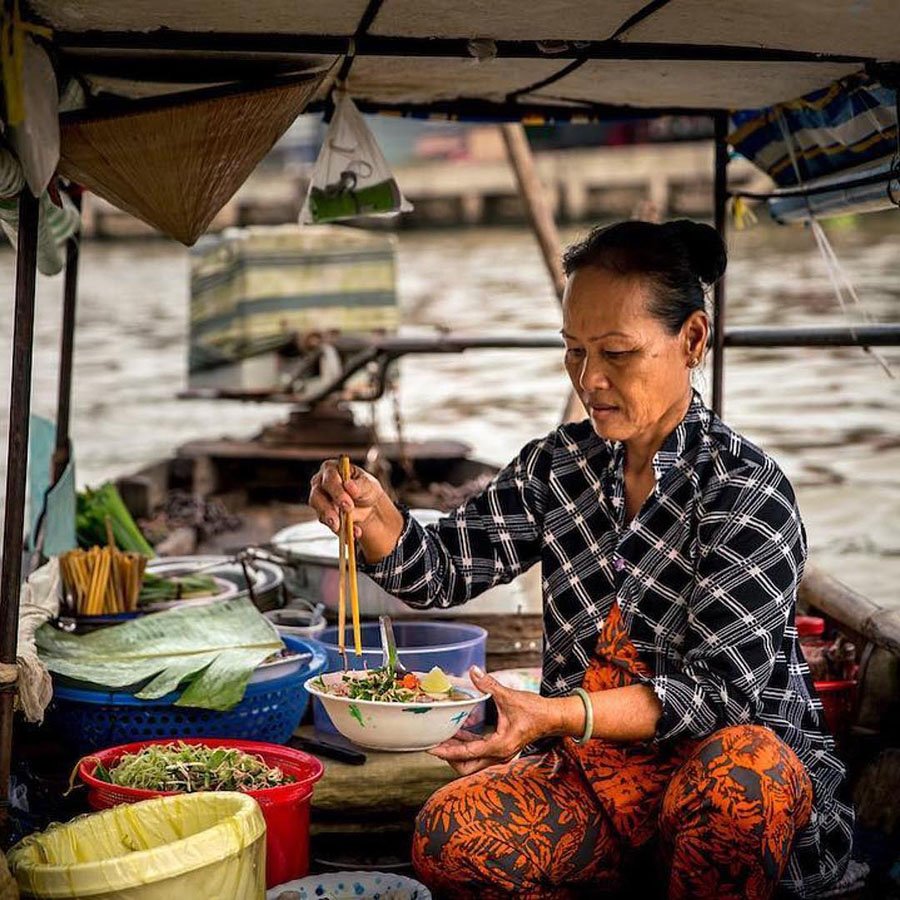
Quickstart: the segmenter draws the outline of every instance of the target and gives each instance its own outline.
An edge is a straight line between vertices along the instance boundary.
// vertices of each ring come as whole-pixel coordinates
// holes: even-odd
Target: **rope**
[[[8,685],[15,684],[18,680],[19,671],[17,664],[0,663],[0,685]]]
[[[887,197],[895,206],[900,207],[900,197],[896,194],[892,185],[892,181],[896,180],[900,181],[900,83],[895,89],[896,134],[897,142],[897,149],[891,165],[892,174],[895,178],[888,181],[887,188]]]
[[[337,77],[337,83],[345,82],[348,76],[356,55],[356,45],[372,25],[383,3],[383,0],[369,0],[350,43],[348,50]]]
[[[821,224],[812,209],[810,198],[806,195],[805,200],[812,233],[826,266],[826,270],[842,311],[847,319],[850,332],[855,341],[859,340],[844,294],[845,290],[866,322],[872,322],[871,316],[859,297],[854,286],[838,258]],[[804,185],[792,138],[780,107],[777,111],[777,122],[788,152],[798,185]],[[863,345],[862,349],[873,357],[890,378],[895,377],[889,364],[880,352],[869,346]]]
[[[609,40],[613,41],[618,39],[641,22],[653,15],[659,10],[668,4],[672,0],[652,0],[648,4],[640,9],[623,23],[614,33]]]
[[[534,83],[509,93],[506,97],[507,102],[514,102],[518,97],[535,92],[541,89],[560,80],[580,68],[588,61],[588,57],[584,56],[571,62],[555,73]]]
[[[347,79],[356,56],[357,44],[366,33],[376,17],[383,3],[383,0],[370,0],[358,24],[353,36],[348,39],[348,46],[324,104],[323,119],[325,124],[330,123],[335,113],[335,107],[334,94],[335,90],[345,90]]]
[[[0,199],[12,199],[17,202],[18,195],[25,186],[25,179],[21,165],[11,152],[0,146]]]

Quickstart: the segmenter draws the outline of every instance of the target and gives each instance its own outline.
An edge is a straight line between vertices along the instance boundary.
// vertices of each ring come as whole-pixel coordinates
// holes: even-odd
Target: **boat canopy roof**
[[[305,110],[328,109],[334,84],[342,83],[363,111],[472,120],[570,121],[694,113],[730,115],[730,143],[783,186],[802,186],[820,177],[881,166],[864,181],[894,182],[898,163],[897,88],[900,81],[900,0],[503,0],[290,0],[139,0],[13,0],[12,57],[4,50],[4,79],[35,51],[20,38],[27,33],[46,49],[58,84],[38,95],[6,82],[7,108],[29,106],[49,134],[56,125],[56,86],[61,96],[59,173],[190,245],[296,115]],[[45,187],[51,165],[37,178],[20,148],[30,143],[35,158],[38,129],[30,124],[14,144],[31,186]],[[38,59],[24,80],[41,71]]]
[[[538,3],[509,0],[305,0],[301,3],[278,0],[161,0],[126,3],[116,0],[30,0],[27,13],[51,27],[59,63],[93,91],[134,99],[200,86],[328,67],[351,54],[348,85],[360,108],[457,117],[565,118],[608,113],[608,108],[697,111],[754,109],[794,100],[880,63],[900,62],[900,4],[895,0],[651,0],[542,0]],[[325,78],[312,105],[324,101],[332,80]]]

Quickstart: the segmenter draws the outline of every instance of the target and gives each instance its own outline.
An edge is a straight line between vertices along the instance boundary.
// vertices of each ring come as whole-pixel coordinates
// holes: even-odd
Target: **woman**
[[[345,484],[331,461],[313,478],[311,500],[321,519],[336,531],[341,509],[353,515],[365,569],[383,588],[419,608],[458,605],[542,562],[545,630],[542,697],[511,690],[473,668],[473,682],[494,695],[500,715],[496,733],[486,738],[464,733],[433,751],[464,776],[434,794],[419,816],[412,854],[421,878],[447,897],[561,898],[616,884],[633,852],[656,839],[669,897],[765,898],[780,886],[806,897],[838,880],[849,856],[853,812],[838,796],[844,777],[798,644],[794,620],[796,594],[806,555],[805,535],[790,484],[772,459],[714,417],[691,387],[691,372],[702,361],[711,331],[703,291],[725,272],[725,248],[714,229],[687,220],[659,225],[633,221],[594,231],[564,256],[568,279],[563,304],[566,369],[590,417],[528,444],[482,493],[433,526],[424,529],[391,503],[374,478],[357,468]],[[522,753],[538,741],[544,751]]]

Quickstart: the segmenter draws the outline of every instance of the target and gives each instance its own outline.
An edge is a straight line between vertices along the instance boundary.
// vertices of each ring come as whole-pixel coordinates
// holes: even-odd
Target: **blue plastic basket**
[[[54,686],[54,697],[47,714],[48,726],[56,730],[65,742],[82,755],[120,744],[159,738],[213,737],[251,740],[283,744],[289,740],[307,708],[309,696],[303,685],[305,681],[323,670],[327,659],[325,651],[314,641],[284,636],[284,644],[296,652],[312,653],[312,660],[295,672],[273,680],[248,685],[242,700],[230,710],[224,712],[173,705],[180,692],[174,692],[155,700],[141,700],[128,693],[116,693],[76,689],[65,686]]]

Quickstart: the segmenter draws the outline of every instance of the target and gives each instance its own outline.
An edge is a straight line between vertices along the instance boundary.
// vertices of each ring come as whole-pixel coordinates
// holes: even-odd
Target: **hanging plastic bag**
[[[412,205],[404,198],[377,143],[356,106],[344,90],[335,89],[335,110],[316,163],[300,218],[300,224],[317,224],[366,216],[392,216],[413,210]]]
[[[51,199],[49,192],[45,191],[40,197],[39,208],[37,267],[40,273],[47,276],[53,276],[61,272],[65,264],[65,245],[67,240],[80,230],[81,224],[80,213],[68,196],[62,193],[59,194],[59,205]],[[13,247],[17,247],[18,231],[18,198],[0,196],[0,231],[5,234]],[[6,176],[0,173],[0,182]]]

